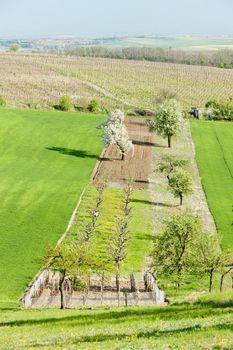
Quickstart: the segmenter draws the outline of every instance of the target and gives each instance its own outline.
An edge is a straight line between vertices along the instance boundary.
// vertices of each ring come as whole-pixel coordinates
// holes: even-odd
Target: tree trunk
[[[168,147],[171,148],[171,137],[172,136],[168,135]]]
[[[125,158],[125,154],[123,152],[122,155],[121,159],[123,162]]]
[[[226,274],[222,274],[221,276],[220,283],[220,292],[222,292],[223,286],[223,282],[225,275]]]
[[[119,263],[117,260],[116,265],[116,286],[118,298],[118,307],[120,303],[120,288],[119,273]]]
[[[101,306],[103,304],[103,300],[104,286],[104,273],[102,273],[101,284]]]
[[[65,272],[63,272],[61,277],[60,278],[59,283],[60,299],[60,309],[64,309],[65,308],[64,301],[63,287],[63,283],[65,279]]]
[[[177,291],[180,287],[181,283],[181,274],[182,268],[180,267],[178,267],[177,276],[177,284],[176,282]]]
[[[213,275],[213,270],[211,270],[209,276],[209,293],[211,293],[212,289]]]
[[[179,196],[180,198],[180,206],[182,206],[183,202],[183,196],[180,192]]]
[[[232,271],[232,267],[231,267],[221,275],[220,286],[220,292],[222,292],[223,286],[223,282],[225,277],[228,273]],[[233,289],[233,284],[232,286]],[[231,282],[233,283],[233,281]]]

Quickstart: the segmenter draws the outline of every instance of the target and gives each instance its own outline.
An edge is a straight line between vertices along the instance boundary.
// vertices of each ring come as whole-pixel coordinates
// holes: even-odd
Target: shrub
[[[0,107],[2,107],[6,106],[6,102],[4,98],[1,96],[0,97]]]
[[[97,100],[93,99],[94,100],[91,100],[88,106],[88,109],[89,111],[94,113],[98,111],[99,109],[99,104]]]
[[[221,101],[211,100],[206,103],[206,109],[207,107],[210,111],[207,114],[207,119],[212,120],[222,120],[233,121],[233,102],[231,101]]]
[[[60,110],[64,111],[68,111],[72,109],[73,105],[71,98],[68,96],[63,96],[60,98],[60,102],[59,106]]]

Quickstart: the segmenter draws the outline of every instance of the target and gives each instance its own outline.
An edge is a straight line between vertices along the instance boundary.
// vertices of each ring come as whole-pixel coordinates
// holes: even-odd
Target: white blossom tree
[[[97,128],[102,129],[107,126],[114,124],[112,125],[123,124],[124,122],[125,116],[123,112],[120,110],[113,110],[108,117],[108,119],[101,123]]]
[[[123,160],[125,159],[125,155],[129,154],[128,153],[133,147],[132,141],[129,140],[129,138],[126,126],[124,124],[124,113],[118,110],[117,110],[111,114],[108,119],[104,124],[104,131],[102,139],[105,146],[112,145],[116,145],[117,148],[120,152]]]

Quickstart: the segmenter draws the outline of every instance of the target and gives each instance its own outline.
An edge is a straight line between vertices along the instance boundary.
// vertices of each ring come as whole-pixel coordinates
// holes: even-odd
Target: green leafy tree
[[[204,233],[200,237],[196,243],[195,248],[193,251],[192,268],[200,276],[206,273],[209,277],[209,292],[212,292],[213,278],[214,274],[218,272],[221,273],[226,265],[226,254],[223,253],[221,249],[220,242],[219,238],[217,234],[213,234]]]
[[[200,224],[198,219],[190,215],[176,215],[165,221],[165,226],[163,231],[159,234],[155,236],[153,255],[153,265],[158,276],[167,276],[169,277],[174,276],[177,288],[180,287],[183,275],[190,267],[190,258],[193,247],[200,233]]]
[[[176,198],[180,198],[180,205],[184,204],[183,203],[183,197],[192,194],[193,190],[192,178],[191,177],[186,171],[180,168],[177,168],[172,174],[170,178],[169,179],[168,187],[170,191],[174,196]]]
[[[14,52],[16,52],[22,47],[18,44],[13,44],[9,47],[9,51]]]
[[[60,101],[59,106],[60,110],[64,111],[68,111],[72,109],[73,105],[71,98],[68,96],[62,96],[60,99]]]
[[[47,250],[45,255],[43,259],[45,262],[45,266],[48,270],[57,271],[60,273],[59,283],[60,301],[60,309],[65,309],[64,300],[63,286],[66,278],[70,277],[71,273],[71,271],[74,267],[76,254],[75,255],[74,247],[72,246],[67,245],[63,244],[61,244],[55,248],[49,247]]]
[[[86,281],[86,277],[91,268],[95,268],[96,261],[95,259],[94,250],[91,244],[84,242],[81,240],[73,240],[68,242],[59,244],[57,247],[53,248],[49,247],[43,259],[45,263],[45,268],[54,271],[58,271],[60,274],[59,284],[60,300],[60,308],[63,309],[65,308],[64,299],[64,284],[65,280],[69,280],[70,282],[75,281],[76,285],[79,284],[79,286],[84,286],[83,281]]]
[[[157,168],[157,172],[158,171],[165,174],[169,182],[171,174],[178,168],[183,168],[189,163],[187,162],[189,161],[170,156],[167,156],[163,157]]]
[[[172,99],[171,100],[167,100],[162,103],[159,108],[154,119],[155,120],[149,121],[149,125],[151,130],[155,130],[159,135],[168,139],[168,146],[170,149],[171,145],[171,137],[175,135],[181,130],[183,122],[182,110],[180,105],[176,100]]]

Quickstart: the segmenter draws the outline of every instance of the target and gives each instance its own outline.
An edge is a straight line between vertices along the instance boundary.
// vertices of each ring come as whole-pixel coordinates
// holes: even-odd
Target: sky
[[[113,0],[10,0],[0,0],[0,38],[38,38],[67,36],[84,37],[104,37],[130,35],[163,35],[186,34],[206,34],[210,35],[223,34],[233,34],[233,0]]]

